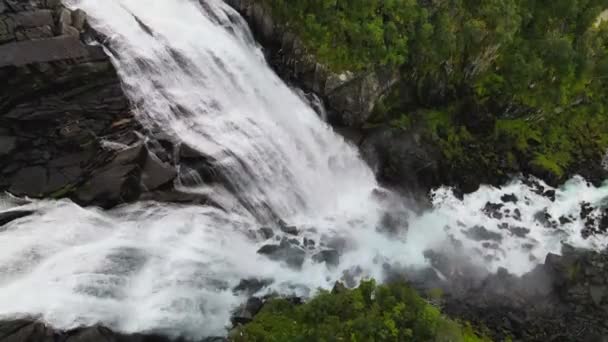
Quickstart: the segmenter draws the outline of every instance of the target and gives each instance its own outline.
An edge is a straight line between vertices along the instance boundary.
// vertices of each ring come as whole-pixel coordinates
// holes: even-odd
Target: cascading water
[[[166,133],[209,157],[231,191],[220,186],[200,184],[188,190],[204,192],[227,210],[210,207],[142,202],[107,211],[80,207],[68,201],[40,201],[20,207],[35,210],[37,214],[9,223],[0,233],[0,316],[37,315],[60,329],[99,323],[127,332],[151,331],[194,337],[225,334],[232,310],[247,298],[232,289],[246,277],[272,280],[262,291],[307,295],[318,286],[327,288],[347,274],[355,278],[384,276],[385,265],[418,266],[427,265],[423,252],[430,248],[441,248],[456,239],[472,260],[490,271],[502,266],[518,274],[531,270],[549,252],[558,252],[562,241],[593,248],[606,247],[605,238],[580,239],[585,223],[579,218],[582,200],[599,207],[608,194],[608,187],[595,188],[576,178],[557,191],[553,202],[518,180],[501,189],[485,187],[459,201],[445,188],[434,192],[434,210],[417,216],[401,207],[390,193],[379,190],[372,173],[352,147],[332,131],[302,99],[292,91],[268,68],[243,19],[220,0],[105,0],[74,0],[69,4],[87,11],[94,27],[109,38],[109,50],[142,124]],[[262,225],[274,220],[275,215],[300,228],[299,243],[305,238],[316,243],[298,251],[305,256],[299,269],[257,254],[258,249],[269,242],[254,232]],[[312,256],[324,249],[340,250],[337,266],[316,262]],[[544,210],[553,217],[569,218],[559,229],[549,228],[537,215]],[[519,200],[501,204],[498,214],[487,213],[486,203],[501,203],[501,197],[514,192]],[[0,201],[0,209],[18,207],[18,201],[8,198]],[[397,230],[389,234],[380,232],[396,224]],[[276,230],[277,239],[293,237]],[[403,217],[409,216],[406,230]]]

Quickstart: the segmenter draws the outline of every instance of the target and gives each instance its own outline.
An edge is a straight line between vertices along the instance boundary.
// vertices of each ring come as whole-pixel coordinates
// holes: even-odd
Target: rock
[[[0,157],[7,155],[11,153],[16,149],[17,145],[17,139],[16,137],[8,136],[0,136]]]
[[[279,245],[265,245],[256,252],[259,254],[265,255],[271,259],[285,262],[289,266],[293,268],[297,269],[301,268],[305,258],[306,253],[301,247],[295,246],[290,243],[285,239],[282,239]]]
[[[580,207],[580,218],[583,220],[587,218],[593,211],[594,209],[589,202],[581,202]]]
[[[545,209],[534,214],[534,220],[540,223],[546,228],[555,228],[557,227],[557,223],[552,221],[552,217],[551,216],[547,211],[547,209]]]
[[[0,232],[1,230],[2,232],[1,227],[15,220],[25,217],[29,216],[35,213],[34,211],[26,210],[11,210],[9,211],[1,212],[0,215]]]
[[[294,226],[290,226],[282,224],[280,226],[281,231],[285,232],[284,233],[296,236],[300,233],[299,232],[298,228]]]
[[[11,185],[8,191],[17,196],[21,196],[40,197],[46,191],[48,180],[47,170],[45,168],[38,166],[31,167],[25,168],[16,173],[11,180]]]
[[[72,25],[76,30],[81,31],[84,29],[85,23],[87,18],[86,14],[87,13],[80,9],[76,9],[71,13],[71,17]]]
[[[462,232],[470,239],[476,241],[480,241],[489,240],[494,241],[501,242],[503,238],[500,233],[492,232],[488,230],[482,226],[475,226]]]
[[[361,153],[363,158],[375,172],[380,181],[384,183],[393,184],[415,196],[427,197],[428,189],[441,185],[441,175],[440,168],[441,152],[429,144],[425,144],[420,138],[423,134],[423,130],[414,128],[406,133],[402,130],[389,127],[382,127],[368,131],[360,147]]]
[[[317,262],[318,263],[324,263],[328,266],[332,266],[334,267],[339,265],[340,257],[339,251],[331,249],[333,250],[324,250],[314,255],[313,256],[313,261]]]
[[[305,237],[303,241],[303,244],[304,246],[309,248],[310,249],[314,249],[315,245],[315,241],[311,239],[309,239]]]
[[[506,194],[502,196],[501,197],[501,201],[505,203],[512,203],[516,204],[518,201],[518,199],[516,195],[514,194]]]
[[[232,291],[239,293],[244,293],[251,296],[274,282],[270,279],[266,279],[250,278],[248,279],[242,279],[239,283]]]
[[[568,224],[573,222],[571,218],[570,217],[560,216],[559,219],[559,223],[562,225]]]
[[[250,297],[244,305],[240,306],[233,314],[231,320],[233,325],[246,324],[252,321],[255,315],[262,309],[264,303],[261,298],[254,297]]]
[[[543,196],[548,198],[553,202],[555,202],[556,198],[556,191],[554,190],[547,190],[542,194]]]
[[[103,207],[108,208],[120,203],[132,201],[138,198],[141,193],[140,182],[141,164],[146,152],[143,144],[138,144],[117,154],[112,162],[94,174],[91,179],[78,190],[76,194],[78,201],[83,204],[97,203]]]
[[[501,211],[505,204],[487,202],[482,210],[488,217],[498,219],[502,219],[504,215]]]
[[[268,227],[263,227],[259,229],[259,231],[261,234],[263,238],[267,240],[272,238],[273,236],[274,238],[274,232],[272,228]]]
[[[508,230],[515,236],[522,238],[526,237],[531,231],[532,230],[522,227],[509,227]]]
[[[143,188],[148,191],[154,190],[174,180],[177,176],[177,171],[173,166],[163,162],[152,153],[148,152],[143,168],[141,176],[141,180]]]
[[[590,286],[589,291],[589,293],[594,304],[599,307],[602,303],[602,301],[608,294],[608,284],[606,284],[602,286]]]
[[[170,342],[175,340],[170,337],[152,334],[122,334],[102,326],[82,327],[67,331],[63,331],[33,320],[23,319],[10,320],[0,321],[0,341],[5,342]]]

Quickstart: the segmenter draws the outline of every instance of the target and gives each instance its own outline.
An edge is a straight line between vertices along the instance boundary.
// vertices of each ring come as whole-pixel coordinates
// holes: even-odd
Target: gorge
[[[489,327],[495,339],[600,341],[608,336],[608,327],[602,317],[608,316],[608,237],[608,186],[593,178],[593,185],[578,175],[557,187],[553,179],[542,180],[530,175],[516,175],[499,186],[477,184],[478,190],[462,192],[463,184],[404,187],[378,181],[379,166],[372,160],[387,148],[385,141],[357,144],[358,139],[336,133],[330,124],[352,126],[374,104],[349,100],[379,98],[394,84],[390,72],[375,74],[352,88],[343,84],[332,91],[315,89],[329,106],[329,124],[269,66],[263,50],[248,25],[257,26],[246,1],[195,0],[110,0],[30,1],[0,0],[0,76],[7,82],[0,87],[0,189],[7,191],[0,203],[0,341],[112,341],[225,340],[235,318],[251,320],[252,312],[238,313],[252,299],[274,294],[305,299],[340,282],[355,288],[361,280],[372,278],[382,281],[405,277],[419,290],[440,289],[446,294],[445,313]],[[412,178],[406,167],[398,171],[408,186],[420,180],[425,171]],[[314,92],[315,84],[283,76],[286,80]],[[563,333],[566,322],[571,332]]]

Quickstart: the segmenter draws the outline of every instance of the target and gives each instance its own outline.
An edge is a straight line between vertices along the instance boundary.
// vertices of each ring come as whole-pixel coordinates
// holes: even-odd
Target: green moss
[[[551,159],[545,155],[538,155],[531,161],[531,165],[533,169],[537,170],[540,174],[545,173],[549,173],[553,178],[558,179],[562,179],[564,175],[564,169],[559,165],[555,159]]]
[[[277,20],[299,35],[306,47],[321,62],[335,71],[366,70],[388,65],[402,69],[401,81],[376,106],[371,119],[364,127],[387,125],[406,131],[423,127],[428,143],[435,145],[445,158],[441,166],[446,176],[441,182],[457,182],[463,177],[495,183],[498,176],[519,172],[530,173],[558,182],[573,174],[596,168],[608,147],[608,51],[608,20],[598,24],[596,18],[608,4],[607,0],[588,0],[584,1],[558,0],[552,2],[487,0],[480,1],[364,0],[264,0]]]
[[[429,304],[410,287],[404,284],[377,285],[372,281],[365,281],[357,288],[333,293],[322,291],[314,298],[304,305],[295,305],[284,299],[271,300],[255,318],[252,322],[241,328],[233,337],[234,341],[358,341],[410,341],[422,342],[427,341],[466,342],[490,341],[480,336],[469,326],[449,319],[442,315],[439,309]]]

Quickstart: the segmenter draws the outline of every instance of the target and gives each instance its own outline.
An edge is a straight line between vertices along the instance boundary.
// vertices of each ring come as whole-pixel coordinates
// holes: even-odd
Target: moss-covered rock
[[[385,69],[400,69],[399,83],[388,82],[371,96],[361,96],[363,87],[360,82],[341,88],[338,97],[324,96],[330,109],[338,109],[342,118],[331,123],[359,127],[370,127],[367,144],[385,147],[403,140],[409,147],[412,139],[428,145],[422,148],[428,151],[439,150],[438,158],[428,165],[440,165],[425,187],[443,183],[458,185],[465,190],[474,190],[480,182],[498,184],[514,173],[531,173],[554,185],[577,173],[597,183],[607,175],[601,166],[608,144],[608,76],[608,22],[596,20],[602,10],[608,7],[608,0],[507,1],[491,0],[481,2],[464,0],[450,1],[398,0],[389,1],[283,0],[242,0],[238,3],[255,2],[259,12],[274,21],[262,20],[257,31],[273,32],[282,47],[271,51],[274,60],[279,55],[282,61],[274,64],[288,70],[281,73],[309,90],[324,92],[331,79],[328,75],[363,75]],[[386,162],[378,167],[381,176],[398,185],[412,183],[406,172],[417,172],[408,167],[399,167],[404,161],[400,148],[389,148],[398,154],[386,156],[385,150],[376,150]],[[388,141],[378,143],[378,130],[385,130]],[[306,58],[285,59],[305,52]],[[286,50],[284,42],[298,41]],[[292,39],[285,39],[285,30]]]

